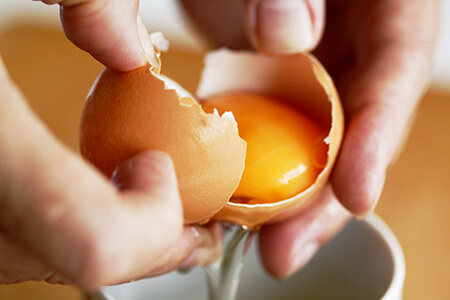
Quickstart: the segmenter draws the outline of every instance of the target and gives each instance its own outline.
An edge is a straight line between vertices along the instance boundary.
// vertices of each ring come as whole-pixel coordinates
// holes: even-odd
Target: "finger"
[[[259,237],[259,245],[262,263],[268,272],[277,278],[284,278],[293,274],[306,265],[309,261],[322,246],[338,233],[350,218],[350,214],[341,206],[333,194],[331,188],[328,186],[322,196],[309,210],[295,218],[282,223],[262,227]]]
[[[0,228],[16,239],[0,239],[0,258],[8,258],[0,262],[0,280],[4,283],[18,282],[28,280],[45,280],[51,282],[67,282],[66,278],[86,288],[96,288],[101,285],[124,282],[145,276],[159,274],[180,266],[187,267],[199,264],[207,264],[216,258],[220,252],[221,233],[218,225],[185,227],[182,232],[182,213],[173,166],[169,156],[159,151],[146,151],[127,161],[116,170],[113,180],[120,189],[119,193],[103,178],[82,164],[56,142],[24,106],[20,95],[9,80],[2,67],[0,74],[2,99],[7,101],[0,104],[8,113],[0,121],[0,139],[5,142],[0,145],[0,155],[11,158],[6,162],[2,161],[0,172],[0,206],[2,210],[0,217]],[[18,128],[22,133],[19,138],[10,133]],[[32,148],[38,141],[41,146]],[[31,128],[26,131],[22,126]]]
[[[343,205],[356,215],[363,216],[373,210],[377,203],[383,187],[387,170],[399,151],[408,131],[417,104],[428,84],[430,71],[432,49],[434,44],[436,7],[432,2],[419,2],[402,1],[376,2],[375,6],[370,8],[371,14],[366,23],[361,24],[361,36],[357,39],[359,64],[343,84],[343,102],[347,120],[347,128],[341,151],[331,178],[335,193]],[[374,23],[377,19],[381,24]]]
[[[138,0],[123,1],[121,0],[41,0],[48,4],[58,3],[61,7],[61,19],[64,30],[68,38],[76,45],[80,48],[88,52],[95,58],[108,67],[121,71],[129,71],[137,68],[143,65],[148,61],[155,67],[159,67],[159,63],[157,59],[152,45],[149,39],[147,31],[138,12]]]
[[[172,199],[177,199],[178,194],[177,186],[176,176],[172,162],[169,156],[164,152],[156,150],[145,151],[126,161],[115,170],[112,177],[112,181],[115,185],[122,193],[122,195],[132,195],[137,191],[139,196],[143,193],[148,193],[149,195],[158,196],[156,200],[167,201],[163,198]]]
[[[207,264],[216,258],[220,254],[221,244],[220,238],[221,234],[220,227],[216,224],[211,224],[208,226],[185,226],[182,234],[174,246],[163,254],[163,256],[145,269],[145,273],[138,276],[148,276],[161,274],[172,270],[180,266],[185,267]],[[168,190],[164,187],[176,185],[176,178],[174,173],[168,174],[171,176],[161,176],[161,172],[156,169],[164,169],[173,168],[172,165],[168,166],[163,165],[171,162],[167,155],[159,151],[153,150],[143,152],[124,163],[114,171],[112,178],[113,183],[120,189],[123,195],[132,196],[136,190],[149,192],[153,195],[157,195],[160,199],[164,200],[168,197],[168,193],[176,193],[168,198],[178,197],[178,191],[173,189]],[[161,227],[159,230],[163,233],[170,228]],[[153,219],[154,223],[159,227],[160,223],[157,219]],[[171,183],[164,182],[171,181]]]
[[[211,263],[220,257],[222,246],[222,233],[221,228],[218,223],[214,223],[204,226],[185,226],[182,236],[178,240],[174,247],[173,247],[154,265],[142,276],[143,278],[163,274],[179,268],[184,269],[197,266],[204,266]]]
[[[145,230],[145,235],[148,240],[144,243],[148,247],[153,244],[153,248],[141,253],[144,257],[135,256],[133,260],[128,261],[125,269],[133,270],[134,274],[124,271],[128,278],[131,275],[138,277],[152,269],[174,244],[181,234],[182,216],[182,210],[173,163],[168,155],[160,151],[153,150],[141,153],[121,165],[114,173],[112,180],[120,190],[120,194],[124,205],[129,207],[121,207],[130,209],[130,217],[138,218],[140,214],[144,218],[148,219],[148,228],[135,228],[136,237],[140,233],[139,231]],[[163,247],[154,247],[155,241]],[[146,257],[151,257],[154,259],[147,259],[148,264],[144,263]],[[110,279],[122,281],[126,279],[117,277],[117,279]],[[120,255],[128,255],[126,252]],[[137,270],[136,266],[141,266]]]
[[[0,217],[0,227],[10,236],[14,236],[16,241],[34,253],[46,263],[71,281],[87,288],[97,288],[102,285],[126,281],[146,272],[174,245],[181,234],[183,221],[181,203],[178,194],[173,166],[167,155],[159,153],[150,157],[137,168],[140,176],[145,176],[150,182],[149,186],[153,186],[152,180],[158,181],[159,188],[154,191],[140,183],[131,186],[123,192],[119,192],[103,177],[96,171],[82,163],[79,158],[58,143],[48,131],[33,115],[26,106],[19,92],[11,85],[6,76],[2,75],[1,90],[2,97],[0,113],[0,155],[9,159],[2,160],[0,174],[0,205],[2,213]],[[21,132],[20,136],[13,132]]]
[[[215,260],[220,253],[221,249],[221,231],[219,225],[214,223],[207,226],[185,226],[182,234],[175,245],[156,262],[147,268],[142,276],[158,275],[172,270],[179,267],[185,268],[197,265],[205,265]],[[155,195],[160,195],[160,199],[165,199],[168,193],[177,193],[170,198],[179,196],[177,190],[165,190],[167,185],[164,181],[169,180],[173,182],[168,185],[176,185],[176,178],[171,173],[172,179],[168,176],[160,176],[160,172],[156,170],[152,170],[155,166],[154,157],[163,156],[167,158],[167,154],[154,150],[141,153],[130,160],[124,163],[114,171],[112,178],[113,183],[121,190],[123,194],[137,190],[146,191]],[[167,163],[171,161],[167,159],[161,160],[157,159],[157,163]],[[155,224],[159,224],[158,220],[154,220]],[[168,228],[163,228],[162,233]],[[160,166],[164,169],[168,166]]]
[[[248,34],[252,42],[257,49],[271,54],[292,54],[313,49],[318,43],[322,35],[324,27],[324,0],[244,0],[244,17]]]
[[[231,49],[250,49],[251,47],[246,35],[242,22],[242,18],[239,12],[241,5],[240,0],[222,1],[200,0],[180,0],[179,2],[183,5],[183,9],[190,18],[197,28],[200,28],[202,33],[207,37],[207,41],[215,47],[227,47]]]
[[[222,233],[218,223],[214,223],[204,226],[186,226],[176,244],[166,253],[158,261],[142,274],[132,279],[138,279],[163,274],[179,268],[187,268],[196,266],[209,264],[215,260],[220,256],[221,250]],[[45,281],[50,283],[65,284],[71,283],[48,265],[33,253],[19,244],[15,243],[11,238],[0,233],[0,284],[11,284],[23,282],[31,280],[38,281]]]

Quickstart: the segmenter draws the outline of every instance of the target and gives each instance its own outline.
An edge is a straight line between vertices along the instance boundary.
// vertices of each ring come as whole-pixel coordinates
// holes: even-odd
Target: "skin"
[[[251,45],[258,50],[273,55],[288,55],[303,51],[312,51],[325,66],[334,79],[343,103],[346,120],[346,130],[341,150],[330,181],[330,186],[325,192],[321,200],[300,216],[283,223],[262,227],[259,239],[261,259],[267,271],[275,277],[284,278],[301,269],[314,255],[317,250],[334,236],[345,224],[352,214],[362,218],[374,210],[380,196],[388,169],[400,151],[409,130],[418,102],[429,84],[431,61],[438,25],[438,1],[376,0],[347,1],[343,0],[309,0],[301,1],[279,0],[254,0],[228,1],[229,10],[235,12],[240,6],[244,22],[236,30],[234,35],[229,32],[222,36],[212,24],[217,18],[213,4],[209,2],[208,15],[201,8],[206,1],[215,3],[220,1],[187,0],[182,2],[201,27],[212,36],[211,41],[220,46],[230,44],[234,48],[247,48]],[[237,23],[235,14],[229,13],[217,22],[229,24]],[[297,26],[288,26],[281,21],[288,19]],[[309,19],[310,24],[296,19]],[[223,6],[219,11],[228,11]]]
[[[188,12],[215,44],[239,48],[255,47],[259,51],[274,55],[285,55],[307,50],[314,51],[330,72],[340,92],[346,115],[347,127],[342,148],[329,185],[318,202],[307,211],[287,222],[263,227],[260,234],[260,249],[262,262],[269,273],[278,278],[289,276],[305,265],[318,249],[341,229],[352,214],[362,217],[374,209],[381,192],[387,170],[400,149],[418,102],[428,84],[431,59],[437,29],[438,1],[402,0],[321,1],[255,0],[188,0],[182,1]],[[220,232],[216,225],[183,227],[181,207],[172,163],[168,156],[158,151],[145,152],[120,166],[111,182],[60,143],[30,110],[4,68],[0,64],[0,157],[0,166],[0,284],[33,280],[46,280],[50,282],[72,282],[89,289],[162,273],[175,268],[208,263],[217,256],[220,245]],[[44,3],[61,5],[61,19],[66,34],[72,42],[107,66],[123,71],[129,71],[154,60],[154,55],[137,11],[137,1],[105,0],[49,0]],[[290,5],[284,12],[276,8],[281,4]],[[236,15],[236,4],[242,11]],[[157,228],[166,228],[162,235]]]
[[[126,162],[116,170],[112,180],[114,185],[94,168],[88,165],[59,142],[30,110],[19,92],[0,66],[0,147],[0,155],[7,158],[0,163],[0,270],[0,283],[15,283],[28,280],[44,280],[54,283],[74,282],[88,289],[95,289],[102,285],[111,284],[162,273],[184,264],[205,263],[199,255],[207,251],[211,257],[220,236],[216,226],[204,227],[192,226],[183,228],[183,217],[174,169],[170,157],[159,151],[144,152]]]
[[[159,151],[144,152],[126,162],[117,169],[111,181],[60,143],[29,108],[25,100],[9,77],[0,58],[0,158],[0,218],[0,284],[15,283],[30,280],[43,280],[54,283],[75,283],[86,289],[95,289],[103,285],[113,284],[164,273],[175,268],[208,263],[220,253],[221,234],[217,225],[204,226],[183,226],[182,208],[173,165],[169,156]],[[61,16],[67,35],[78,45],[91,53],[105,64],[123,70],[131,70],[147,62],[145,43],[150,41],[139,42],[141,37],[149,37],[138,30],[137,3],[130,10],[130,1],[61,1]],[[130,24],[123,32],[115,30],[123,24]],[[116,47],[124,40],[129,43],[127,47]],[[125,17],[120,17],[122,12],[126,12]],[[101,6],[109,9],[100,10]],[[86,28],[97,28],[92,31]]]

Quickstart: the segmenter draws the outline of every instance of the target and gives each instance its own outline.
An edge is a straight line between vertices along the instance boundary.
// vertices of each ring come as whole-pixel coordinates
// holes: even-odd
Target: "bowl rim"
[[[390,283],[385,293],[381,299],[384,300],[399,299],[399,296],[402,294],[406,271],[405,259],[403,251],[399,242],[397,238],[393,232],[387,224],[375,213],[371,213],[364,219],[372,228],[376,230],[386,243],[392,257],[393,263],[393,275]]]
[[[382,239],[385,242],[386,246],[389,250],[393,264],[393,274],[390,282],[386,289],[385,293],[381,298],[381,300],[396,300],[401,299],[406,272],[405,259],[403,251],[397,238],[388,225],[376,213],[370,213],[365,219],[360,221],[367,223]],[[110,295],[105,286],[98,292],[90,294],[92,300],[115,300],[115,298]]]

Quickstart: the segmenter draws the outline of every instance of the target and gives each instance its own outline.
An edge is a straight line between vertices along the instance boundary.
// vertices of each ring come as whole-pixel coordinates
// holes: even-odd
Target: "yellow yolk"
[[[215,107],[221,115],[228,110],[232,112],[237,122],[240,137],[247,142],[247,149],[244,172],[239,185],[230,201],[242,203],[268,203],[286,199],[296,195],[312,185],[325,164],[327,159],[327,147],[324,141],[327,132],[325,128],[297,109],[273,98],[252,94],[233,95],[216,97],[209,100],[202,106],[206,112],[212,112]]]

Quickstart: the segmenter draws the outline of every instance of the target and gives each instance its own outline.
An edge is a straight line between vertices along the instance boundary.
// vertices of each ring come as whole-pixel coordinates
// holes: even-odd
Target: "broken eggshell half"
[[[323,141],[324,145],[328,147],[326,164],[311,186],[297,195],[285,200],[270,203],[254,204],[229,202],[213,217],[216,219],[246,226],[251,228],[260,226],[265,223],[281,221],[289,218],[301,212],[319,196],[326,184],[339,150],[343,135],[344,124],[343,113],[339,97],[333,82],[322,65],[312,55],[305,53],[289,56],[270,56],[248,52],[236,52],[223,49],[211,53],[206,57],[205,66],[196,95],[204,102],[213,97],[230,94],[245,93],[266,95],[285,100],[329,128],[328,136]]]
[[[122,162],[145,150],[154,149],[162,150],[171,156],[175,166],[186,224],[203,223],[213,218],[251,227],[256,227],[268,222],[279,221],[290,217],[306,208],[313,201],[325,186],[341,142],[343,130],[343,115],[336,89],[323,67],[309,54],[281,57],[272,57],[256,53],[219,50],[213,52],[206,57],[206,64],[197,93],[203,102],[214,96],[235,93],[257,93],[284,99],[329,127],[329,133],[324,143],[328,149],[327,163],[312,186],[297,195],[285,200],[263,204],[244,204],[229,201],[237,187],[244,169],[246,144],[238,135],[237,125],[232,117],[205,113],[190,94],[169,79],[159,75],[159,70],[152,70],[149,65],[124,74],[107,68],[99,75],[88,96],[81,119],[80,142],[81,154],[109,177]]]
[[[222,118],[217,115],[205,113],[197,102],[170,80],[151,71],[149,65],[124,74],[107,68],[98,77],[87,98],[81,118],[80,145],[81,154],[109,177],[113,174],[114,169],[128,159],[145,150],[156,149],[166,152],[171,156],[175,167],[180,194],[183,204],[185,224],[206,222],[226,204],[237,187],[244,168],[246,143],[237,135],[237,125],[233,118]]]

